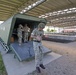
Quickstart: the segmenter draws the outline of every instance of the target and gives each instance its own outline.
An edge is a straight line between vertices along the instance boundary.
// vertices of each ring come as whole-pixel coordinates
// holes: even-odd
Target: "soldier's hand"
[[[39,36],[38,36],[35,38],[39,41],[41,41],[41,37]]]

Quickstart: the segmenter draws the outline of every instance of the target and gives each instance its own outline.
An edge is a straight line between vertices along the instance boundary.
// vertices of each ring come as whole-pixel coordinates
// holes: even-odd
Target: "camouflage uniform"
[[[18,36],[18,40],[20,46],[22,43],[22,35],[23,27],[20,23],[18,30],[17,28]]]
[[[25,43],[26,42],[28,41],[28,35],[29,37],[28,31],[29,33],[29,27],[26,25],[25,24],[24,31],[24,39],[23,37]]]
[[[44,33],[44,31],[42,30],[38,30],[38,28],[43,28],[45,27],[45,24],[41,23],[37,26],[39,27],[33,30],[32,34],[31,32],[31,37],[33,37],[33,44],[35,55],[35,66],[38,67],[39,67],[40,64],[43,64],[43,59],[42,61],[43,57],[43,51],[42,53],[43,47],[41,42],[42,41],[35,38],[37,37],[37,36],[41,38],[42,40],[42,37]]]

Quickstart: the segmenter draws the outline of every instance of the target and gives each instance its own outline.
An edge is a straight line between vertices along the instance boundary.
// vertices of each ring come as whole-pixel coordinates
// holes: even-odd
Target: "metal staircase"
[[[0,38],[0,43],[6,52],[7,54],[9,52],[9,48],[7,44]]]

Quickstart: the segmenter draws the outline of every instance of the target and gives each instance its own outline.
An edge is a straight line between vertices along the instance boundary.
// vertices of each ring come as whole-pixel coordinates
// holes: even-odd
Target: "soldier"
[[[41,73],[40,66],[42,69],[46,69],[45,68],[43,64],[43,59],[42,61],[43,57],[43,51],[42,53],[43,47],[41,42],[42,38],[42,37],[44,33],[43,29],[45,26],[45,24],[43,23],[39,23],[38,28],[36,28],[32,31],[31,36],[31,37],[33,40],[33,44],[35,55],[35,63],[36,69],[38,73]]]
[[[24,35],[23,33],[24,37],[23,40],[24,38],[24,42],[28,42],[28,38],[30,30],[30,29],[27,25],[26,23],[23,29],[24,29]]]
[[[23,26],[20,24],[17,30],[18,34],[17,33],[18,37],[18,40],[20,47],[22,43],[22,36]]]

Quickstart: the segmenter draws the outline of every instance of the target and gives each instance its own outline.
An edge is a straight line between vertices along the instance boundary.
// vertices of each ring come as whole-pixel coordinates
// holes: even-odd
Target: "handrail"
[[[0,43],[8,54],[9,51],[9,48],[7,44],[0,38]]]

